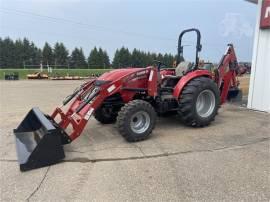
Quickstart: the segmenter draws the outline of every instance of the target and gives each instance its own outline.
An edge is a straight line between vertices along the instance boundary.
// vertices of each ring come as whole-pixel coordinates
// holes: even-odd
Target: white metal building
[[[252,67],[250,79],[250,83],[248,101],[248,108],[257,110],[261,111],[265,111],[270,113],[270,0],[247,0],[257,4],[257,20],[256,24],[254,41],[253,50]]]

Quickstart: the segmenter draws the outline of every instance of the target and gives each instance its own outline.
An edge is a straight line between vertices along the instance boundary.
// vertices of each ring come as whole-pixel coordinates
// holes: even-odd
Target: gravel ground
[[[180,123],[177,117],[159,118],[155,129],[150,139],[142,142],[129,144],[118,133],[115,125],[102,125],[93,119],[90,120],[82,135],[70,145],[65,146],[66,157],[63,162],[52,166],[21,173],[16,162],[16,154],[13,135],[12,131],[33,106],[39,106],[43,112],[49,113],[82,81],[23,81],[0,81],[1,92],[0,127],[0,179],[1,201],[270,201],[270,114],[256,112],[228,104],[221,108],[215,121],[209,127],[197,129],[186,127]]]

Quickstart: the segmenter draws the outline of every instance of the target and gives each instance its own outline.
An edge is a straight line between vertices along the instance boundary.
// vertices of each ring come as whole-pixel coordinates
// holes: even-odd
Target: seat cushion
[[[192,64],[193,63],[186,61],[182,61],[184,62],[180,62],[176,68],[175,71],[175,76],[179,77],[183,76],[186,71],[190,68],[191,68]]]

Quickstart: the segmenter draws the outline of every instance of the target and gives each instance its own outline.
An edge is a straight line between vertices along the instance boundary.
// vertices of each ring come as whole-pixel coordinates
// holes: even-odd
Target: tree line
[[[75,47],[70,53],[63,43],[57,42],[52,46],[46,42],[42,48],[38,48],[34,43],[26,38],[14,40],[7,38],[2,39],[0,36],[0,68],[36,68],[42,64],[44,66],[49,66],[55,68],[93,68],[91,69],[110,68],[135,67],[144,67],[152,65],[154,60],[158,60],[161,61],[168,66],[172,66],[177,57],[171,54],[167,54],[145,52],[137,49],[130,50],[124,47],[117,49],[111,62],[105,49],[94,47],[86,58],[82,48]]]

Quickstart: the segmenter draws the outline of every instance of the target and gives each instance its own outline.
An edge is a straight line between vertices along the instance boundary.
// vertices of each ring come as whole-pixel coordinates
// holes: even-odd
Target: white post
[[[253,52],[252,64],[249,87],[248,104],[247,108],[263,111],[270,112],[270,68],[269,70],[270,62],[270,42],[269,44],[270,38],[270,29],[261,29],[260,26],[261,10],[263,0],[258,0],[257,16],[257,20],[254,39]]]
[[[44,71],[43,70],[43,65],[41,61],[40,66],[40,72]]]

